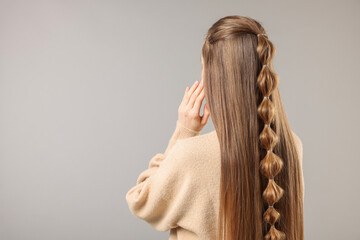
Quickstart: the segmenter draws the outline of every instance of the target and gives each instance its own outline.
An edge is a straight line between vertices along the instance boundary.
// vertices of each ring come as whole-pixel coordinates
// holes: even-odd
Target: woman
[[[202,50],[202,81],[187,89],[178,110],[178,118],[175,130],[164,153],[158,153],[150,160],[149,167],[139,175],[136,185],[127,192],[126,199],[132,213],[147,222],[160,232],[170,230],[170,239],[216,239],[235,240],[274,239],[300,240],[304,239],[303,213],[304,186],[302,168],[302,143],[298,136],[291,130],[282,104],[278,86],[278,77],[273,69],[272,60],[275,53],[274,46],[259,22],[248,17],[236,16],[227,16],[217,21],[208,31]],[[215,130],[209,133],[200,135],[201,130],[207,123],[210,113]],[[204,107],[204,115],[200,116],[200,107],[205,96],[207,102]]]

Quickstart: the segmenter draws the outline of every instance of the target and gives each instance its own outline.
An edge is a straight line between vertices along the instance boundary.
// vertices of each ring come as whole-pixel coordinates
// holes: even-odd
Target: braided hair
[[[259,115],[264,122],[264,126],[259,138],[261,145],[267,152],[264,158],[260,162],[260,173],[268,179],[268,183],[262,195],[268,206],[267,210],[263,213],[263,221],[271,226],[264,238],[266,240],[278,240],[285,239],[285,233],[276,229],[275,224],[280,217],[280,214],[273,205],[278,202],[283,195],[284,191],[275,181],[275,177],[281,170],[283,166],[283,161],[273,150],[275,146],[279,141],[277,134],[271,127],[275,114],[275,107],[271,99],[271,95],[278,85],[278,76],[272,69],[270,64],[274,55],[274,50],[272,42],[268,38],[266,34],[262,33],[258,34],[257,33],[258,39],[257,53],[262,64],[262,68],[257,79],[257,85],[263,96],[263,99],[257,109]]]
[[[219,142],[221,159],[219,199],[219,215],[216,231],[217,239],[226,240],[244,239],[249,240],[284,240],[304,240],[303,211],[303,188],[301,183],[302,175],[299,152],[294,141],[289,123],[282,103],[278,87],[278,77],[273,70],[272,61],[275,51],[273,43],[269,40],[265,30],[259,22],[249,17],[234,15],[221,18],[208,29],[202,49],[203,71],[205,95]]]

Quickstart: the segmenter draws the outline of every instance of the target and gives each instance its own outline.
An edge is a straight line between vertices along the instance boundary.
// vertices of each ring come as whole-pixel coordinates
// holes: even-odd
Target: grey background
[[[207,30],[218,18],[235,14],[253,17],[262,23],[276,48],[274,66],[280,80],[279,87],[291,127],[302,138],[304,149],[305,203],[305,239],[360,239],[358,227],[360,211],[358,201],[360,197],[358,173],[360,167],[359,150],[359,99],[360,1],[354,1],[102,1],[0,1],[0,240],[129,239],[168,239],[168,232],[156,232],[147,223],[131,215],[125,200],[125,193],[135,184],[138,174],[146,168],[150,159],[158,152],[163,152],[174,129],[179,105],[185,88],[201,78],[200,50]],[[213,130],[211,118],[203,133]]]

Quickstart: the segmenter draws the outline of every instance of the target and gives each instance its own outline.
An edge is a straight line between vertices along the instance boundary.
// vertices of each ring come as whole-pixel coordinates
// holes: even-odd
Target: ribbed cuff
[[[177,120],[176,123],[176,128],[179,132],[178,140],[179,139],[186,138],[195,136],[199,135],[201,131],[196,131],[188,128],[183,125],[178,121],[180,120]]]
[[[170,139],[167,147],[165,151],[164,155],[167,155],[174,145],[178,139],[182,139],[186,138],[193,137],[200,134],[201,131],[195,131],[186,127],[179,122],[179,120],[177,120],[175,129]]]

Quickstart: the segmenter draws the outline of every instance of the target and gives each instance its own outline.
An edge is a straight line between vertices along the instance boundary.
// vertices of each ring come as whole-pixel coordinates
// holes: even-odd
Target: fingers
[[[194,108],[193,106],[194,111],[198,113],[199,116],[200,114],[200,110],[203,100],[205,96],[205,92],[203,87],[200,93],[196,99],[195,101]]]
[[[200,109],[203,101],[205,97],[205,91],[203,81],[197,81],[189,88],[187,86],[181,103],[178,109],[179,119],[186,119],[183,121],[191,122],[190,126],[191,125],[198,129],[201,125],[205,126],[210,116],[210,111],[206,103],[204,107],[204,112],[202,116],[200,116]]]
[[[187,99],[188,93],[190,89],[188,86],[187,86],[185,90],[185,92],[183,96],[181,104],[187,104],[184,102],[188,101],[185,99]]]
[[[183,104],[186,105],[188,104],[189,100],[192,95],[192,94],[197,87],[199,83],[200,82],[196,81],[195,82],[192,86],[191,88],[186,90],[183,98]]]
[[[204,81],[201,81],[197,88],[195,90],[192,94],[188,103],[187,104],[189,108],[193,108],[194,106],[195,101],[198,97],[198,96],[201,92],[204,87],[203,82]]]

